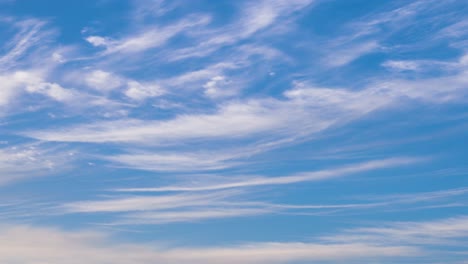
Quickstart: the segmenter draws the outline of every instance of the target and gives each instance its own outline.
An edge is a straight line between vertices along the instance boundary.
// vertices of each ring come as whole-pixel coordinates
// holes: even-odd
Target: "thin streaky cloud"
[[[372,161],[359,164],[349,165],[349,166],[336,169],[326,170],[314,172],[307,172],[289,176],[269,177],[258,177],[254,178],[250,177],[244,180],[227,182],[219,184],[209,184],[201,186],[172,186],[152,188],[132,188],[118,189],[115,191],[124,192],[147,192],[194,191],[202,191],[226,189],[233,188],[248,187],[272,185],[280,185],[301,183],[302,182],[317,181],[341,177],[352,174],[380,169],[389,168],[397,166],[408,165],[426,160],[419,158],[392,158],[388,159]]]
[[[41,228],[17,225],[18,226],[5,226],[0,233],[1,241],[8,241],[8,243],[1,243],[0,252],[0,260],[6,262],[19,262],[27,264],[42,262],[57,264],[66,261],[72,264],[85,262],[90,264],[108,262],[120,264],[141,263],[154,263],[155,261],[178,264],[187,263],[237,263],[290,263],[296,261],[339,261],[345,259],[352,261],[366,259],[384,259],[397,256],[415,256],[421,254],[421,249],[407,246],[373,245],[362,243],[349,243],[327,244],[300,242],[274,242],[252,243],[229,246],[209,247],[171,247],[155,244],[108,243],[113,238],[107,234],[89,231],[83,232],[64,231],[52,228]],[[338,256],[335,252],[342,252]],[[44,240],[44,236],[50,239]]]
[[[467,223],[466,144],[468,88],[468,6],[464,0],[368,1],[309,0],[209,1],[152,0],[51,1],[46,3],[0,0],[0,263],[91,263],[175,263],[277,263],[401,263],[464,264],[468,242]]]

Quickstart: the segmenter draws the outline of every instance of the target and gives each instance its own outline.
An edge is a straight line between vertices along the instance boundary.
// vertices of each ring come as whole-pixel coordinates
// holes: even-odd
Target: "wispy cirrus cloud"
[[[36,263],[41,260],[50,263],[73,262],[74,257],[79,255],[79,259],[88,263],[100,263],[107,261],[124,264],[137,262],[142,263],[152,263],[156,260],[168,263],[236,263],[290,263],[296,261],[346,261],[350,263],[357,263],[363,259],[378,260],[426,258],[430,258],[434,261],[448,256],[453,253],[453,248],[435,252],[425,245],[437,244],[448,239],[452,241],[455,248],[463,245],[461,240],[466,235],[466,217],[461,217],[422,222],[389,223],[389,227],[376,228],[366,227],[353,229],[331,236],[324,236],[310,242],[267,242],[247,243],[238,245],[211,247],[192,247],[162,246],[146,244],[129,244],[115,242],[111,243],[108,235],[91,231],[78,233],[62,231],[57,229],[43,228],[27,226],[4,226],[0,235],[2,241],[9,241],[1,246],[0,260],[7,262]],[[458,263],[456,258],[446,263]],[[44,235],[50,238],[44,241]]]
[[[117,212],[140,211],[158,210],[180,208],[193,206],[216,205],[216,201],[220,201],[236,194],[236,192],[214,192],[216,193],[200,194],[183,194],[156,196],[140,196],[116,198],[100,201],[93,201],[75,202],[65,205],[64,209],[69,212],[83,213],[86,212]]]
[[[468,220],[466,216],[458,216],[446,219],[432,221],[410,222],[404,222],[388,223],[379,227],[370,227],[351,229],[345,232],[344,235],[332,236],[326,239],[333,241],[351,241],[355,242],[360,241],[373,241],[374,243],[391,242],[408,245],[445,244],[450,239],[456,245],[464,247],[465,246],[463,241],[466,237],[468,231],[467,226]]]
[[[280,100],[271,98],[242,101],[234,101],[221,105],[215,113],[179,115],[168,121],[145,120],[131,120],[105,121],[79,125],[63,128],[59,131],[30,131],[23,134],[41,140],[71,142],[92,142],[141,143],[164,144],[189,140],[200,139],[209,140],[227,138],[227,139],[246,138],[263,133],[284,137],[289,134],[300,135],[304,136],[323,131],[332,126],[338,126],[360,118],[370,113],[387,108],[398,103],[403,98],[431,103],[443,103],[461,100],[466,93],[466,80],[462,72],[451,76],[414,81],[410,80],[393,80],[374,83],[364,89],[356,90],[308,87],[304,85],[299,85],[293,89],[288,90],[283,94],[287,99]]]
[[[192,17],[171,25],[163,27],[144,27],[141,33],[134,35],[128,36],[122,39],[114,40],[108,37],[94,36],[90,36],[86,37],[86,41],[87,41],[94,46],[99,47],[105,47],[104,55],[116,53],[134,53],[147,51],[147,50],[158,47],[164,44],[173,37],[182,32],[194,27],[208,23],[210,18],[201,16],[203,17]]]
[[[44,260],[50,263],[61,263],[65,260],[72,264],[77,255],[81,264],[83,260],[89,263],[100,263],[108,261],[125,264],[137,262],[142,263],[152,263],[156,260],[168,263],[236,263],[290,263],[296,261],[346,261],[350,263],[357,263],[363,259],[384,260],[391,258],[397,258],[401,259],[427,256],[435,261],[445,256],[452,254],[450,250],[446,251],[431,252],[430,248],[425,247],[426,243],[438,243],[440,238],[445,239],[462,239],[466,232],[465,217],[453,218],[424,222],[390,223],[390,228],[362,228],[351,230],[335,236],[322,237],[312,242],[275,242],[249,243],[231,246],[205,247],[192,248],[188,247],[178,247],[110,242],[111,237],[106,234],[89,231],[76,233],[56,229],[25,226],[3,226],[0,236],[2,241],[9,241],[0,247],[0,260],[7,262],[36,263]],[[398,236],[398,240],[405,245],[394,245],[393,236]],[[457,259],[447,262],[448,263],[457,263]],[[356,238],[353,233],[361,234]],[[50,239],[44,240],[45,235]]]
[[[2,47],[7,51],[0,55],[0,70],[4,71],[13,69],[19,66],[25,66],[25,63],[29,63],[33,60],[38,47],[38,46],[44,48],[40,43],[50,39],[54,31],[46,29],[46,24],[44,21],[32,19],[28,20],[21,20],[17,21],[13,17],[2,21],[0,21],[9,25],[18,30],[16,32]]]
[[[3,185],[12,182],[29,178],[50,175],[55,175],[68,167],[69,169],[74,157],[73,158],[74,152],[71,150],[66,150],[62,148],[54,147],[48,147],[37,144],[24,144],[22,145],[7,145],[1,148],[0,149],[0,173],[3,175],[0,178],[0,185]]]
[[[325,180],[352,174],[414,163],[420,159],[402,158],[395,158],[358,164],[333,170],[303,173],[288,176],[270,177],[261,177],[245,176],[241,179],[214,179],[206,184],[201,176],[198,185],[190,185],[170,186],[155,188],[129,188],[116,190],[120,195],[112,195],[104,199],[97,199],[85,201],[74,201],[57,207],[58,213],[71,214],[112,213],[117,215],[117,219],[110,223],[114,225],[130,225],[163,224],[182,222],[191,222],[211,219],[241,217],[250,217],[256,215],[275,214],[326,213],[333,210],[343,210],[362,209],[382,206],[386,206],[385,202],[349,203],[338,204],[296,205],[271,203],[251,198],[253,191],[266,186],[271,187],[298,184],[313,181]],[[124,193],[134,193],[131,195],[122,195]]]
[[[75,111],[79,109],[99,106],[105,108],[114,106],[118,103],[107,98],[89,93],[73,87],[68,87],[61,84],[63,80],[56,77],[55,71],[69,60],[62,55],[72,51],[72,47],[55,43],[57,32],[47,21],[32,19],[26,20],[11,17],[1,21],[10,29],[15,32],[1,48],[6,52],[0,55],[0,79],[3,91],[0,96],[0,114],[5,115],[29,111],[20,105],[30,102],[30,108],[39,109],[58,103],[65,106],[67,110]]]
[[[188,185],[170,186],[151,188],[130,188],[120,189],[117,191],[132,192],[157,192],[180,191],[202,191],[228,189],[235,188],[246,187],[293,184],[297,183],[323,180],[341,177],[351,174],[373,170],[387,168],[402,165],[406,165],[421,161],[421,159],[415,158],[391,158],[384,160],[378,160],[366,162],[359,164],[355,164],[340,168],[313,172],[305,172],[294,175],[273,177],[259,177],[247,176],[243,179],[223,178],[224,182],[199,185]]]
[[[273,29],[269,34],[275,34],[274,26],[276,26],[278,21],[283,20],[288,17],[293,13],[297,11],[305,8],[315,2],[312,0],[296,0],[292,1],[276,0],[274,1],[260,1],[253,3],[247,3],[241,4],[239,18],[229,24],[219,28],[213,28],[195,33],[190,35],[195,39],[197,44],[193,47],[184,48],[176,50],[171,54],[170,59],[175,60],[180,60],[195,57],[201,57],[206,56],[224,47],[230,46],[238,42],[249,38],[262,31],[266,31],[269,29]]]
[[[81,263],[85,261],[90,264],[108,262],[120,264],[139,263],[153,263],[157,261],[167,263],[230,263],[290,263],[296,261],[355,261],[365,259],[384,259],[397,256],[411,256],[420,254],[420,250],[414,247],[402,246],[373,245],[362,243],[346,243],[328,244],[300,242],[285,242],[281,243],[275,242],[253,243],[229,246],[207,247],[172,247],[147,244],[134,244],[114,242],[110,243],[111,237],[106,234],[89,231],[76,233],[63,231],[56,229],[25,226],[5,226],[0,233],[1,241],[8,241],[8,243],[0,242],[0,260],[4,262],[18,262],[29,264],[45,261],[52,264],[67,262],[72,263]],[[45,241],[44,237],[49,237]]]
[[[466,190],[462,180],[463,140],[449,141],[450,136],[433,138],[431,131],[444,126],[464,132],[462,109],[468,98],[466,23],[461,1],[424,1],[360,4],[335,1],[289,0],[229,2],[144,0],[140,1],[102,1],[83,4],[87,16],[73,16],[48,8],[51,20],[2,18],[0,54],[0,112],[5,136],[19,142],[16,146],[5,144],[0,149],[0,185],[17,182],[0,207],[0,218],[16,221],[25,220],[75,228],[92,223],[97,228],[137,228],[145,231],[142,236],[124,238],[167,241],[182,240],[186,247],[118,242],[123,238],[88,232],[82,233],[30,226],[6,225],[0,228],[0,262],[11,263],[169,263],[306,263],[419,262],[458,263],[450,253],[466,252]],[[266,234],[256,230],[258,216],[285,230],[261,243]],[[74,167],[73,177],[62,177],[73,162],[75,147],[87,156],[88,166]],[[220,238],[211,227],[235,230],[238,224],[253,231],[231,238]],[[440,172],[450,167],[458,179],[448,179],[439,186],[434,171]],[[60,180],[25,182],[28,178],[57,174],[62,171]],[[375,222],[361,226],[364,219],[409,219],[404,222]],[[185,230],[194,228],[204,234],[196,239],[186,238]],[[118,24],[106,15],[119,7]],[[421,134],[425,134],[425,147],[412,141]],[[15,194],[32,199],[9,200]],[[426,115],[440,122],[430,123],[422,117]],[[386,132],[398,122],[398,128]],[[157,237],[154,230],[164,230]],[[442,220],[429,220],[435,215]]]

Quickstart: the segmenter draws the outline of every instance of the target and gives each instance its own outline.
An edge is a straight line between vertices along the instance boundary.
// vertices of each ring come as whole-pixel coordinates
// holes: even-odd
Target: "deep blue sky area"
[[[468,264],[468,45],[468,2],[461,0],[372,1],[306,0],[211,1],[128,0],[62,1],[0,0],[0,263],[179,264],[250,264],[355,263]]]

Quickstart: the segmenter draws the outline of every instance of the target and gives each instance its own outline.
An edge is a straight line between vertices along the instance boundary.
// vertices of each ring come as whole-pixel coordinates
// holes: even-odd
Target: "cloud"
[[[255,215],[279,213],[300,213],[312,210],[326,212],[332,210],[361,209],[387,205],[383,202],[375,203],[338,204],[332,205],[296,205],[278,204],[253,201],[249,198],[252,190],[248,188],[257,187],[256,192],[258,192],[258,187],[297,184],[306,182],[324,180],[356,173],[414,163],[419,159],[401,158],[395,158],[358,164],[332,170],[300,173],[288,176],[268,177],[245,176],[240,179],[234,177],[214,178],[209,178],[208,182],[199,176],[199,184],[170,186],[155,188],[129,188],[115,190],[119,192],[145,193],[152,192],[180,192],[175,194],[154,194],[148,195],[112,196],[102,200],[93,200],[72,202],[59,206],[59,213],[117,213],[116,218],[112,217],[111,224],[119,225],[163,224],[177,222],[188,222],[220,218],[243,217]]]
[[[343,235],[331,236],[325,239],[333,242],[344,241],[354,243],[358,243],[364,241],[372,243],[397,243],[401,245],[446,245],[465,246],[464,240],[468,234],[468,217],[464,216],[459,216],[455,217],[432,221],[410,222],[400,222],[383,224],[377,227],[370,227],[358,228],[347,230]]]
[[[281,210],[286,210],[287,207],[278,208],[265,204],[258,204],[245,201],[241,198],[244,192],[239,190],[230,190],[228,191],[171,194],[163,195],[112,196],[103,200],[94,200],[70,202],[56,207],[56,214],[106,214],[111,213],[115,215],[107,223],[107,225],[125,225],[164,224],[182,222],[190,222],[222,218],[243,217],[271,213]]]
[[[308,87],[302,84],[284,92],[285,99],[280,100],[271,98],[253,99],[238,101],[233,100],[220,105],[215,113],[179,115],[172,119],[162,121],[158,120],[144,120],[124,119],[116,121],[98,122],[73,126],[57,130],[30,131],[23,133],[33,138],[49,141],[76,142],[89,142],[100,143],[104,142],[152,144],[170,144],[179,143],[189,140],[201,139],[208,140],[249,138],[263,134],[279,138],[305,136],[320,132],[334,125],[339,126],[362,117],[370,113],[388,108],[404,99],[415,100],[431,103],[445,103],[462,100],[467,90],[467,81],[463,72],[455,75],[418,80],[393,80],[376,82],[363,89],[358,90]]]
[[[13,94],[18,94],[22,92],[26,92],[40,94],[47,96],[54,100],[58,101],[63,102],[71,100],[76,92],[66,89],[55,83],[51,83],[44,81],[44,72],[36,70],[29,71],[16,71],[7,75],[1,76],[0,74],[0,80],[2,80],[5,88],[7,92],[4,99],[0,101],[6,104],[12,99]]]
[[[179,191],[202,191],[226,189],[234,188],[260,186],[293,184],[297,183],[322,180],[339,177],[350,174],[372,170],[409,164],[422,160],[413,158],[389,158],[391,159],[370,161],[359,164],[350,165],[342,168],[326,170],[314,172],[305,172],[290,176],[268,177],[257,177],[249,176],[239,180],[231,179],[227,181],[219,183],[203,184],[205,185],[172,186],[153,188],[131,188],[121,189],[118,191],[133,192],[156,192]]]
[[[119,225],[151,225],[184,222],[197,222],[215,219],[230,218],[253,216],[261,215],[276,212],[269,208],[252,207],[254,208],[242,207],[238,208],[234,207],[225,206],[214,208],[196,208],[185,210],[147,212],[133,213],[125,215],[122,219],[116,221],[114,224]]]
[[[375,201],[389,201],[397,203],[413,203],[428,202],[436,200],[445,200],[451,197],[462,196],[468,193],[468,188],[459,188],[427,192],[420,192],[408,194],[386,195],[380,194],[382,195],[377,195],[366,198]]]
[[[141,33],[127,36],[124,39],[114,40],[108,37],[96,36],[90,36],[86,37],[86,41],[97,47],[104,47],[105,49],[104,55],[107,55],[115,53],[134,53],[143,52],[163,45],[173,37],[182,32],[191,28],[209,23],[209,18],[205,17],[192,17],[180,21],[172,25],[161,27],[154,26],[152,27],[144,27],[141,29]]]
[[[231,167],[240,162],[232,160],[243,156],[247,153],[228,153],[218,152],[192,153],[174,152],[170,153],[164,152],[159,153],[145,152],[131,152],[128,153],[109,156],[103,156],[100,158],[113,162],[118,167],[122,167],[135,168],[143,170],[156,171],[187,171],[210,170],[216,170]]]
[[[178,264],[189,263],[209,264],[213,263],[275,263],[280,264],[301,261],[361,261],[365,259],[383,259],[392,257],[413,256],[421,253],[417,248],[402,246],[392,246],[357,243],[322,244],[318,243],[288,242],[279,243],[275,242],[251,243],[221,247],[171,247],[146,244],[132,244],[113,241],[109,235],[90,231],[68,232],[56,229],[26,226],[3,226],[0,230],[0,261],[4,263],[20,263],[25,264],[48,263],[52,264],[67,263],[72,264],[85,262],[90,264],[107,263],[123,264],[138,263],[153,263],[157,262]]]
[[[166,91],[159,85],[155,83],[142,83],[135,81],[128,81],[126,90],[124,93],[126,96],[134,100],[140,101],[149,98],[157,97],[163,95]]]
[[[80,213],[103,212],[116,212],[139,211],[161,210],[179,208],[212,205],[216,205],[216,201],[221,201],[226,198],[232,196],[234,192],[214,192],[216,193],[204,194],[186,194],[174,195],[152,196],[141,196],[118,198],[110,199],[102,201],[91,201],[75,202],[64,205],[64,210],[68,212]]]
[[[452,218],[422,222],[412,222],[390,223],[383,227],[374,228],[370,227],[354,228],[334,235],[321,237],[312,242],[267,242],[247,243],[229,246],[203,247],[185,247],[159,246],[155,244],[133,244],[118,242],[107,234],[88,231],[71,232],[48,228],[27,226],[3,226],[0,230],[0,261],[7,263],[76,263],[96,263],[110,262],[120,264],[161,262],[178,264],[189,263],[279,263],[292,263],[300,261],[320,261],[358,263],[366,259],[377,261],[392,261],[408,259],[424,259],[428,257],[436,259],[453,254],[450,248],[434,252],[429,245],[440,244],[446,244],[448,238],[455,247],[465,247],[461,240],[467,236],[467,219],[463,216]]]
[[[420,66],[419,64],[413,61],[388,61],[381,65],[388,68],[397,70],[402,71],[408,70],[413,71],[419,70]]]
[[[451,12],[443,9],[450,5],[443,6],[436,1],[428,1],[414,1],[397,7],[382,5],[382,12],[373,12],[336,26],[336,33],[330,32],[320,45],[313,45],[315,53],[322,57],[320,66],[337,67],[342,67],[367,54],[376,53],[380,55],[391,56],[411,51],[417,52],[437,44],[437,40],[451,38],[454,44],[461,42],[455,39],[461,36],[457,32],[463,32],[463,23],[451,17]],[[421,31],[417,31],[418,37],[407,38],[407,34],[414,31],[413,27],[416,23],[421,28],[429,27],[438,33],[427,35]],[[398,61],[386,63],[386,67],[403,70],[415,70],[414,65],[404,64]]]
[[[337,47],[333,48],[329,55],[324,59],[324,63],[332,67],[340,67],[345,65],[364,55],[375,51],[379,49],[379,44],[374,41],[370,41],[356,44],[355,43],[342,47]]]
[[[273,34],[281,32],[274,28],[274,25],[277,25],[280,20],[287,24],[286,18],[290,17],[295,12],[305,8],[313,3],[313,0],[300,0],[286,1],[282,0],[266,1],[261,0],[253,3],[249,3],[241,5],[238,17],[231,23],[218,28],[204,30],[191,34],[197,44],[193,47],[179,49],[171,53],[170,59],[175,60],[179,60],[196,57],[203,57],[215,52],[223,47],[227,47],[241,41],[249,38],[269,29],[273,29],[268,33]]]
[[[47,71],[35,69],[25,71],[21,70],[7,73],[2,75],[0,72],[0,81],[4,90],[0,96],[0,114],[9,115],[16,113],[28,112],[28,108],[18,106],[29,103],[32,109],[39,109],[54,106],[58,103],[66,109],[68,113],[91,108],[100,109],[94,113],[96,114],[109,109],[121,109],[125,104],[118,102],[109,99],[103,96],[93,95],[78,89],[66,88],[55,82],[48,82],[46,79],[49,73]]]
[[[85,78],[85,81],[88,86],[99,91],[109,91],[117,88],[122,85],[122,81],[119,77],[114,75],[111,73],[100,70],[96,70],[87,74]]]
[[[20,20],[15,18],[11,18],[7,20],[7,28],[16,33],[11,38],[3,44],[1,48],[6,51],[5,54],[0,55],[0,81],[2,85],[2,92],[0,95],[0,114],[4,115],[9,114],[25,112],[27,109],[21,105],[28,103],[33,109],[42,108],[46,105],[52,103],[44,101],[44,97],[54,102],[58,102],[71,107],[66,109],[76,109],[78,105],[103,105],[103,103],[111,104],[111,102],[88,94],[79,90],[62,86],[54,75],[54,71],[69,60],[62,55],[72,51],[73,47],[55,44],[55,30],[51,29],[45,21],[33,19],[25,20]]]
[[[258,199],[258,195],[267,187],[284,189],[280,186],[292,184],[300,184],[312,181],[321,181],[363,172],[409,164],[420,161],[422,159],[388,159],[351,165],[346,167],[322,171],[298,173],[293,175],[272,177],[246,176],[214,177],[202,175],[191,175],[188,181],[193,182],[196,177],[197,183],[186,183],[181,179],[177,179],[178,184],[160,187],[126,188],[115,189],[116,192],[133,193],[128,196],[111,196],[106,199],[72,202],[61,207],[62,213],[119,213],[106,222],[112,225],[157,225],[178,222],[195,222],[221,218],[251,217],[257,215],[273,214],[326,216],[335,215],[341,215],[348,212],[360,213],[367,212],[371,207],[373,212],[397,212],[442,207],[465,207],[465,203],[461,202],[468,191],[464,188],[402,194],[394,194],[354,197],[344,197],[342,203],[334,204],[286,204],[265,202]],[[261,195],[268,197],[268,192]],[[156,195],[150,193],[162,193]],[[459,198],[454,201],[455,196]]]
[[[0,21],[0,23],[6,23],[8,28],[16,33],[11,37],[7,32],[3,37],[5,40],[1,47],[0,58],[0,82],[2,85],[2,92],[0,95],[0,110],[5,113],[10,106],[14,104],[15,100],[24,90],[26,86],[46,86],[51,85],[54,87],[48,87],[50,91],[46,92],[49,96],[59,98],[64,94],[59,95],[61,89],[55,85],[45,82],[43,77],[46,73],[54,64],[50,57],[46,55],[54,49],[44,47],[43,43],[48,42],[53,34],[51,30],[45,29],[46,25],[44,21],[32,19],[28,20],[18,20],[10,18],[5,20]],[[34,70],[35,63],[39,56],[42,64],[41,71]],[[27,68],[26,70],[21,68]]]
[[[205,88],[205,94],[206,96],[215,98],[231,96],[236,94],[236,91],[233,89],[226,89],[229,88],[229,81],[226,80],[224,76],[216,76],[212,78],[202,86]]]
[[[177,7],[178,1],[153,0],[141,0],[137,1],[133,1],[134,9],[132,12],[132,18],[138,22],[150,18],[159,17],[171,11]]]
[[[23,180],[29,178],[50,175],[54,175],[70,166],[70,164],[73,159],[73,153],[71,150],[67,151],[56,147],[46,147],[39,144],[26,144],[22,145],[7,146],[0,148],[0,172],[2,176],[0,179],[0,186],[14,181]]]
[[[30,19],[31,20],[9,21],[11,26],[16,29],[16,33],[10,40],[5,42],[2,47],[6,50],[6,53],[0,55],[0,71],[5,71],[17,68],[32,58],[30,58],[32,51],[42,46],[41,44],[49,39],[52,34],[51,31],[44,30],[46,23],[40,20]]]
[[[254,101],[246,104],[233,103],[225,106],[216,114],[205,114],[180,116],[174,119],[167,121],[121,120],[117,121],[97,123],[70,129],[64,134],[50,131],[45,131],[30,133],[30,136],[52,141],[102,142],[145,142],[145,144],[151,144],[158,143],[155,139],[161,142],[184,139],[209,138],[238,137],[273,129],[277,127],[282,120],[276,119],[266,113],[266,108],[259,102]],[[266,107],[268,107],[268,102],[264,102]],[[281,115],[286,118],[285,114]],[[117,127],[121,129],[114,129]]]
[[[70,166],[75,143],[94,159],[90,184],[67,179],[49,186],[21,185],[24,189],[54,197],[57,188],[65,185],[63,196],[74,200],[49,202],[41,213],[67,218],[75,226],[89,219],[104,219],[105,225],[130,225],[182,223],[264,215],[275,221],[275,215],[315,215],[413,210],[428,206],[466,206],[462,200],[467,194],[465,188],[418,193],[336,198],[329,204],[323,196],[309,204],[289,204],[283,201],[292,198],[285,185],[316,184],[320,181],[413,164],[425,159],[402,157],[391,158],[338,166],[325,170],[298,173],[294,163],[289,163],[277,176],[254,174],[259,160],[269,165],[269,173],[279,168],[277,155],[288,155],[289,151],[256,156],[267,151],[287,146],[303,150],[302,142],[327,145],[328,136],[346,126],[370,116],[385,124],[394,123],[408,105],[422,111],[437,108],[444,123],[445,108],[462,107],[466,102],[468,89],[465,21],[440,8],[456,2],[416,1],[395,10],[392,3],[371,10],[378,11],[391,7],[391,11],[355,19],[349,11],[343,19],[353,19],[343,26],[340,19],[327,22],[327,28],[337,27],[319,37],[315,36],[315,15],[303,13],[317,0],[268,0],[228,3],[225,10],[230,15],[201,13],[204,9],[176,1],[134,1],[135,9],[120,22],[129,24],[117,28],[104,26],[108,33],[92,29],[81,32],[87,43],[73,43],[73,53],[61,41],[72,41],[69,25],[59,25],[67,35],[58,36],[45,21],[10,19],[0,50],[0,113],[23,113],[24,109],[40,109],[34,113],[7,116],[6,124],[20,119],[21,125],[13,124],[5,130],[17,136],[25,136],[45,142],[38,144],[0,147],[0,185],[32,177],[57,174]],[[410,257],[407,262],[414,262],[416,254],[430,255],[436,245],[442,251],[454,244],[465,251],[466,216],[437,221],[389,223],[351,229],[314,238],[307,242],[263,242],[193,247],[177,247],[124,243],[106,235],[86,232],[75,232],[28,226],[4,226],[0,228],[0,262],[5,263],[191,263],[261,263],[332,262],[338,263],[397,262],[394,257]],[[36,210],[33,202],[16,213],[14,201],[3,204],[1,216],[12,219],[15,213],[34,215]],[[379,53],[363,67],[354,61],[373,52]],[[144,180],[129,184],[118,176],[131,177],[141,173]],[[117,172],[111,187],[101,172]],[[54,116],[54,122],[38,122],[36,116]],[[376,154],[362,147],[358,159]],[[109,190],[111,194],[100,189],[91,198],[86,196],[96,186]],[[73,198],[66,192],[72,184],[79,196]],[[442,59],[419,58],[423,55],[431,57],[448,56]],[[340,157],[331,153],[330,157],[340,164]],[[161,176],[172,181],[161,185]],[[317,156],[316,149],[312,147],[307,152]],[[436,46],[437,52],[426,52]],[[61,148],[60,142],[71,143]]]
[[[123,153],[108,155],[104,154],[96,155],[97,158],[111,162],[111,166],[121,168],[128,168],[151,171],[182,172],[209,171],[218,170],[235,167],[249,163],[249,158],[261,153],[292,143],[292,139],[282,139],[282,140],[259,142],[221,149],[214,147],[207,146],[206,149],[193,150],[189,149],[188,150],[183,147],[171,149],[160,149],[133,148],[123,149]]]

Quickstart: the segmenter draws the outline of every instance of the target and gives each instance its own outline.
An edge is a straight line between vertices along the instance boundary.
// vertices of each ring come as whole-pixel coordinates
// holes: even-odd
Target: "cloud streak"
[[[317,181],[341,177],[351,174],[379,169],[387,168],[404,165],[412,164],[422,160],[417,158],[390,158],[390,159],[371,161],[347,166],[342,168],[312,172],[307,172],[289,176],[269,177],[247,177],[243,180],[234,181],[234,180],[222,183],[209,184],[198,186],[172,186],[153,188],[133,188],[119,189],[116,191],[133,192],[157,192],[180,191],[208,191],[233,188],[276,185],[294,184],[304,182]]]
[[[22,145],[16,145],[0,148],[0,172],[2,176],[0,179],[0,185],[3,185],[12,182],[41,176],[54,175],[66,169],[67,167],[70,168],[74,153],[70,150],[66,150],[54,147],[46,147],[39,144],[26,144]]]
[[[304,243],[300,242],[282,243],[273,242],[269,243],[255,243],[226,247],[207,247],[191,248],[163,247],[155,245],[133,244],[127,244],[115,242],[110,242],[111,238],[102,233],[86,232],[74,233],[53,229],[22,226],[4,226],[0,232],[0,241],[8,241],[8,243],[0,242],[0,261],[7,263],[20,262],[26,264],[44,262],[55,264],[66,262],[72,264],[85,262],[90,264],[108,262],[119,264],[142,263],[151,263],[158,262],[179,264],[188,263],[201,263],[205,264],[216,263],[289,263],[297,261],[355,261],[365,259],[382,259],[398,256],[412,256],[420,253],[418,249],[411,247],[345,243],[337,244]]]

